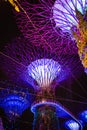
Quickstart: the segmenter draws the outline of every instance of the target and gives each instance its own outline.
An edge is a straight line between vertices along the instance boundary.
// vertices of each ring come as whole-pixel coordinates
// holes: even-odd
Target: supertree
[[[57,119],[56,112],[58,108],[58,107],[57,103],[54,103],[54,101],[49,101],[50,98],[54,100],[54,92],[51,87],[51,84],[54,79],[60,74],[61,70],[61,68],[59,64],[53,60],[51,59],[41,59],[37,60],[31,63],[28,67],[28,72],[31,77],[33,77],[37,83],[37,87],[40,87],[37,89],[39,89],[37,93],[37,99],[34,105],[32,105],[31,110],[35,115],[34,128],[32,129],[44,129],[42,130],[46,129],[48,130],[50,129],[54,130],[58,129],[58,123]]]
[[[53,7],[53,16],[56,26],[56,27],[60,27],[64,32],[68,32],[71,33],[72,37],[74,37],[76,40],[78,49],[78,53],[83,65],[85,69],[85,73],[87,70],[87,38],[86,40],[87,34],[87,25],[86,27],[87,21],[86,23],[87,17],[87,1],[85,0],[75,0],[77,1],[71,0],[73,1],[69,0],[64,0],[66,1],[59,0],[61,1],[57,0],[56,0]]]
[[[39,40],[37,39],[42,39],[46,45],[51,44],[55,46],[54,44],[60,45],[58,42],[59,37],[62,37],[63,42],[64,46],[66,43],[66,48],[70,48],[69,49],[73,47],[73,51],[76,55],[77,51],[77,49],[78,47],[78,53],[84,67],[86,72],[87,60],[86,39],[86,0],[80,1],[76,1],[64,0],[66,1],[58,0],[54,1],[54,0],[49,1],[43,0],[38,1],[40,2],[36,2],[36,4],[30,4],[29,1],[23,1],[17,2],[21,11],[19,11],[21,12],[16,14],[16,18],[19,28],[26,38],[30,39],[33,38]],[[66,36],[68,41],[67,45],[67,41],[65,42]],[[77,43],[77,47],[76,48],[75,39]],[[35,37],[32,36],[35,34]],[[61,46],[63,47],[62,43],[61,45]],[[66,51],[64,47],[64,51]],[[43,44],[43,42],[40,43]],[[70,38],[69,36],[70,34]],[[71,42],[72,40],[72,44]],[[60,36],[61,35],[63,36]]]
[[[70,56],[74,58],[76,56],[77,58],[77,49],[75,41],[73,41],[67,33],[65,34],[63,34],[63,32],[61,36],[61,29],[59,27],[56,32],[55,25],[55,21],[53,19],[53,15],[52,8],[54,3],[55,2],[51,0],[50,2],[48,1],[47,0],[47,5],[45,1],[40,1],[36,2],[32,1],[34,2],[23,0],[25,1],[16,1],[16,2],[20,9],[20,12],[18,13],[17,14],[14,10],[15,16],[15,18],[20,31],[21,31],[23,35],[26,39],[37,47],[38,46],[45,48],[45,50],[50,50],[53,54],[55,50],[59,57],[65,57],[65,55]]]
[[[2,86],[2,84],[4,85],[4,87],[0,87],[0,107],[4,109],[4,111],[7,116],[8,122],[9,120],[10,125],[6,125],[5,128],[10,130],[11,128],[11,130],[14,129],[19,129],[19,124],[18,126],[19,122],[18,124],[21,114],[22,116],[23,111],[25,111],[28,107],[29,109],[30,103],[30,96],[28,90],[21,88],[17,87],[19,86],[14,86],[10,84],[9,85],[4,83],[4,84],[2,83],[0,82],[0,86]]]
[[[31,63],[28,67],[28,72],[29,76],[31,76],[36,82],[35,88],[37,91],[36,101],[32,104],[31,110],[34,114],[34,118],[33,127],[34,130],[42,129],[43,130],[47,129],[48,130],[52,129],[53,130],[60,129],[60,126],[58,120],[57,113],[59,112],[60,114],[61,112],[60,117],[62,113],[68,113],[65,115],[70,115],[79,123],[78,125],[80,129],[80,124],[81,123],[77,120],[58,103],[56,103],[55,98],[55,91],[54,93],[55,87],[55,79],[58,79],[59,82],[60,78],[62,80],[61,78],[64,73],[64,72],[59,64],[55,61],[51,59],[40,59]]]
[[[36,95],[36,101],[32,104],[31,111],[35,114],[34,127],[43,127],[44,122],[45,124],[45,119],[46,117],[49,122],[49,124],[48,125],[46,120],[46,123],[48,128],[52,127],[56,128],[57,126],[58,128],[57,122],[58,124],[58,118],[56,115],[59,108],[61,108],[60,110],[64,113],[66,113],[59,103],[56,102],[55,97],[55,90],[56,86],[58,86],[60,82],[70,77],[72,77],[72,74],[74,70],[75,59],[77,61],[76,58],[67,56],[58,56],[58,55],[55,50],[52,52],[51,48],[47,49],[46,46],[37,46],[27,40],[23,39],[19,37],[3,48],[2,52],[0,52],[1,55],[0,56],[2,62],[0,64],[3,71],[8,78],[9,81],[9,79],[19,84],[23,85],[28,85],[29,88],[33,87],[35,91]],[[43,116],[42,121],[42,126],[39,126],[40,122],[36,123],[35,122],[40,121],[39,118]],[[75,66],[78,68],[76,73],[78,73],[81,67],[82,66]],[[51,120],[49,120],[49,117],[51,113]],[[53,124],[55,124],[50,121],[56,122],[54,127]],[[43,114],[43,110],[46,113],[44,114]],[[79,64],[78,63],[79,61],[75,63]],[[71,62],[70,60],[71,58]],[[7,66],[6,64],[7,62]],[[35,112],[36,110],[36,114]]]

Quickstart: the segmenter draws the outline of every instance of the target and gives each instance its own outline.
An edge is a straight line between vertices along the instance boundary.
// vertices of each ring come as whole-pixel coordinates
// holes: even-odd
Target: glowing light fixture
[[[87,110],[83,111],[80,115],[80,119],[84,122],[87,122]]]
[[[77,122],[73,120],[69,120],[65,123],[65,127],[69,130],[79,130],[80,128],[79,124]]]
[[[27,99],[25,99],[21,96],[14,94],[10,94],[12,95],[8,95],[7,98],[6,96],[2,102],[2,105],[0,105],[4,108],[5,112],[10,119],[12,116],[15,117],[19,117],[25,109],[29,107],[29,101],[28,103]]]
[[[51,59],[41,59],[37,60],[31,63],[28,67],[28,72],[29,76],[30,76],[37,81],[37,82],[39,86],[40,87],[44,88],[45,86],[45,88],[49,86],[56,77],[57,77],[61,70],[61,67],[58,62],[55,61]]]

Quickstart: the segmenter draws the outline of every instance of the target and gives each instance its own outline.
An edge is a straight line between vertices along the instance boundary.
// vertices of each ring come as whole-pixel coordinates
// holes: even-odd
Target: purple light
[[[31,63],[28,67],[28,72],[29,76],[30,76],[35,80],[36,80],[40,88],[41,87],[49,87],[49,86],[52,82],[61,72],[61,68],[59,64],[57,64],[59,63],[51,59],[40,59],[38,60],[37,60]]]
[[[60,105],[54,102],[42,100],[41,102],[36,103],[31,106],[31,110],[34,114],[36,110],[36,109],[41,106],[47,105],[51,107],[54,107],[56,110],[57,112],[57,109],[60,109],[61,111],[62,107]]]
[[[51,107],[55,108],[56,116],[59,117],[64,117],[62,118],[66,117],[70,117],[74,118],[70,112],[65,108],[64,109],[64,105],[63,107],[59,102],[52,101],[50,100],[46,100],[42,99],[42,101],[38,101],[38,103],[36,100],[36,102],[32,104],[31,109],[31,110],[35,115],[35,113],[39,107],[46,106],[47,104],[50,108]]]
[[[59,64],[61,69],[60,74],[58,71],[58,75],[55,80],[58,82],[56,83],[58,83],[68,78],[69,76],[70,78],[73,71],[75,72],[75,75],[79,73],[80,75],[82,71],[81,70],[83,69],[81,65],[80,66],[80,61],[77,59],[79,58],[74,55],[63,55],[59,53],[62,53],[57,50],[56,52],[54,47],[53,51],[54,49],[53,53],[51,49],[47,50],[45,44],[43,49],[40,45],[39,47],[34,45],[28,41],[19,37],[11,42],[11,44],[7,45],[4,49],[3,53],[1,55],[0,53],[0,58],[2,62],[0,64],[1,68],[3,71],[8,77],[10,79],[19,84],[19,85],[24,83],[22,82],[25,82],[31,85],[32,86],[36,86],[34,80],[35,79],[30,76],[29,75],[28,67],[31,63],[40,59],[51,59],[55,61]],[[50,44],[49,46],[51,47]],[[7,62],[7,67],[6,65]],[[26,47],[25,45],[26,43]],[[62,51],[61,49],[60,51]]]
[[[56,0],[53,7],[53,17],[56,24],[56,27],[58,27],[62,29],[63,31],[68,32],[66,31],[70,32],[70,29],[75,26],[78,26],[78,20],[76,16],[76,9],[82,14],[84,14],[86,10],[86,0],[59,0],[61,1],[57,0]]]
[[[58,55],[64,54],[68,54],[68,53],[72,54],[76,54],[77,52],[77,47],[75,45],[74,41],[71,41],[71,39],[68,35],[64,35],[63,32],[61,36],[61,31],[56,30],[55,28],[55,24],[53,16],[53,10],[54,2],[52,0],[48,1],[44,0],[42,2],[41,0],[39,4],[30,4],[30,3],[26,1],[20,2],[20,4],[24,10],[22,10],[26,12],[21,12],[19,13],[13,12],[17,14],[15,14],[16,19],[19,30],[21,31],[24,36],[25,37],[35,45],[38,46],[42,45],[43,46],[47,49],[51,49],[51,51],[56,51],[57,54],[58,52]]]

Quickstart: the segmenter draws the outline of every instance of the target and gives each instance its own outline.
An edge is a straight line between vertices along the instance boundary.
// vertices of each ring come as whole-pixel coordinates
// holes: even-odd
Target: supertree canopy
[[[56,0],[53,7],[53,17],[57,27],[60,27],[63,31],[67,32],[66,31],[70,32],[71,28],[72,28],[78,25],[78,21],[79,22],[77,17],[76,15],[77,11],[76,13],[77,9],[81,14],[84,14],[86,11],[86,0],[76,0],[78,1],[74,0],[70,1],[72,0],[64,0],[64,1],[62,0],[58,1],[60,0]]]
[[[37,82],[33,85],[34,87],[37,92],[37,100],[41,100],[41,103],[43,99],[44,101],[48,99],[54,100],[55,94],[55,88],[58,84],[61,81],[65,80],[65,78],[69,75],[63,74],[66,73],[67,69],[65,69],[65,72],[58,62],[53,60],[54,59],[39,59],[33,62],[31,62],[31,63],[28,67],[28,72],[29,76],[35,80]]]
[[[7,113],[8,116],[11,116],[11,114],[14,118],[14,116],[18,116],[19,117],[22,113],[23,111],[29,107],[29,103],[26,99],[22,99],[24,98],[18,95],[15,94],[11,95],[13,94],[9,95],[6,97],[5,98],[4,100],[3,98],[2,106],[4,109],[6,114]]]
[[[81,70],[83,70],[82,66],[79,64],[80,62],[77,55],[65,55],[59,50],[60,51],[56,51],[57,48],[51,49],[50,45],[49,46],[50,48],[49,48],[46,46],[45,45],[37,46],[27,40],[23,39],[19,37],[11,42],[11,44],[9,44],[5,47],[4,48],[2,52],[0,52],[0,58],[2,62],[0,63],[2,69],[8,78],[9,78],[19,83],[22,81],[26,82],[27,83],[32,85],[30,86],[37,86],[33,84],[35,79],[37,81],[35,78],[42,76],[42,80],[44,79],[44,73],[47,75],[46,76],[48,77],[44,80],[49,80],[45,82],[50,82],[52,78],[52,80],[56,80],[57,82],[57,83],[64,80],[69,77],[72,77],[72,74],[78,75],[78,73],[81,74]],[[38,81],[40,84],[40,82],[44,82],[42,81]],[[5,63],[7,63],[7,67],[6,65]],[[48,72],[48,70],[50,70],[49,73]],[[47,72],[46,73],[45,72],[46,71],[47,69]],[[44,69],[44,70],[41,69],[45,68]],[[45,67],[47,66],[48,68]],[[33,74],[33,78],[32,76]],[[77,60],[78,59],[78,62]],[[47,65],[44,65],[45,64]]]
[[[6,114],[9,119],[9,120],[13,121],[14,119],[14,121],[22,115],[23,111],[27,109],[30,105],[30,97],[29,93],[27,89],[23,89],[19,87],[19,89],[16,85],[14,88],[14,86],[10,84],[8,85],[6,86],[8,87],[0,87],[0,108],[1,106],[4,110]],[[6,84],[4,83],[3,85],[5,86]]]
[[[51,59],[40,59],[38,60],[37,60],[33,62],[28,66],[28,70],[29,76],[33,77],[37,82],[40,88],[41,87],[45,87],[45,88],[49,87],[52,82],[61,72],[61,66],[58,64],[59,63]]]
[[[57,1],[51,0],[50,2],[45,0],[41,0],[40,2],[31,5],[28,1],[18,2],[19,6],[21,9],[20,13],[16,13],[16,19],[18,26],[20,30],[26,38],[30,40],[32,39],[33,44],[37,44],[36,41],[40,40],[40,42],[38,42],[38,46],[39,45],[43,44],[49,47],[49,43],[52,48],[53,45],[55,49],[58,45],[61,51],[63,50],[63,53],[68,53],[67,49],[69,48],[71,54],[72,53],[77,54],[77,49],[78,47],[78,53],[86,72],[87,61],[86,43],[86,33],[87,31],[85,31],[86,29],[86,18],[84,21],[84,17],[86,17],[86,0],[80,1],[67,1],[69,0],[64,1],[60,0],[61,1],[55,0]],[[59,42],[61,38],[63,42],[59,43]],[[77,44],[77,48],[76,45],[75,41],[76,39]],[[74,49],[71,49],[72,48]]]
[[[52,9],[54,2],[53,0],[47,1],[41,1],[35,3],[37,4],[31,4],[26,0],[18,2],[19,6],[20,4],[21,11],[18,13],[17,13],[14,11],[17,24],[20,31],[21,31],[25,38],[29,39],[30,42],[31,40],[33,44],[38,46],[43,45],[48,48],[50,47],[51,49],[54,48],[53,50],[60,48],[56,51],[61,52],[64,54],[68,54],[68,50],[70,54],[77,54],[77,49],[75,41],[72,41],[70,37],[66,34],[65,36],[62,32],[62,36],[61,34],[61,30],[59,28],[56,32],[55,26],[55,22],[53,20],[53,16]]]
[[[72,0],[73,1],[69,0],[56,0],[53,7],[53,17],[56,24],[56,27],[60,27],[64,32],[68,32],[72,34],[73,34],[73,35],[76,40],[78,49],[78,53],[82,62],[83,65],[85,69],[85,73],[87,70],[87,37],[86,39],[87,35],[87,1],[85,0],[74,0],[76,1]]]
[[[31,97],[29,93],[29,90],[25,88],[23,88],[19,86],[14,85],[9,82],[2,82],[4,81],[0,82],[0,106],[4,111],[5,115],[2,117],[5,121],[5,122],[3,120],[4,124],[4,128],[7,130],[8,129],[14,130],[13,129],[19,130],[20,128],[20,119],[22,115],[23,112],[27,109],[29,109],[31,102]],[[8,123],[4,123],[6,122],[7,122]]]

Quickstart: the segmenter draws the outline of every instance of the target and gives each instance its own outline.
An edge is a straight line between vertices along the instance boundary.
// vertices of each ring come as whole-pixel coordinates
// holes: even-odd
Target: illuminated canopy
[[[81,60],[83,65],[85,69],[86,74],[87,72],[87,0],[56,0],[53,7],[53,17],[57,27],[59,27],[64,32],[69,32],[71,35],[72,37],[72,33],[77,43],[78,51],[78,52],[80,59]]]
[[[37,84],[38,82],[39,87],[48,87],[52,82],[58,75],[59,73],[60,75],[61,68],[59,64],[57,64],[59,63],[51,59],[40,59],[38,60],[37,60],[31,63],[28,67],[28,72],[29,76],[31,76],[35,81],[36,79]]]
[[[72,27],[77,25],[78,24],[78,20],[76,16],[76,9],[82,14],[84,14],[86,10],[87,3],[86,0],[56,0],[53,7],[53,17],[57,27],[61,28],[62,30],[66,32],[67,31],[69,31]]]
[[[29,103],[25,97],[25,99],[22,97],[18,95],[12,94],[10,95],[9,95],[3,99],[1,107],[2,106],[4,109],[6,114],[9,116],[11,115],[20,116],[24,110],[28,108],[29,104]]]

